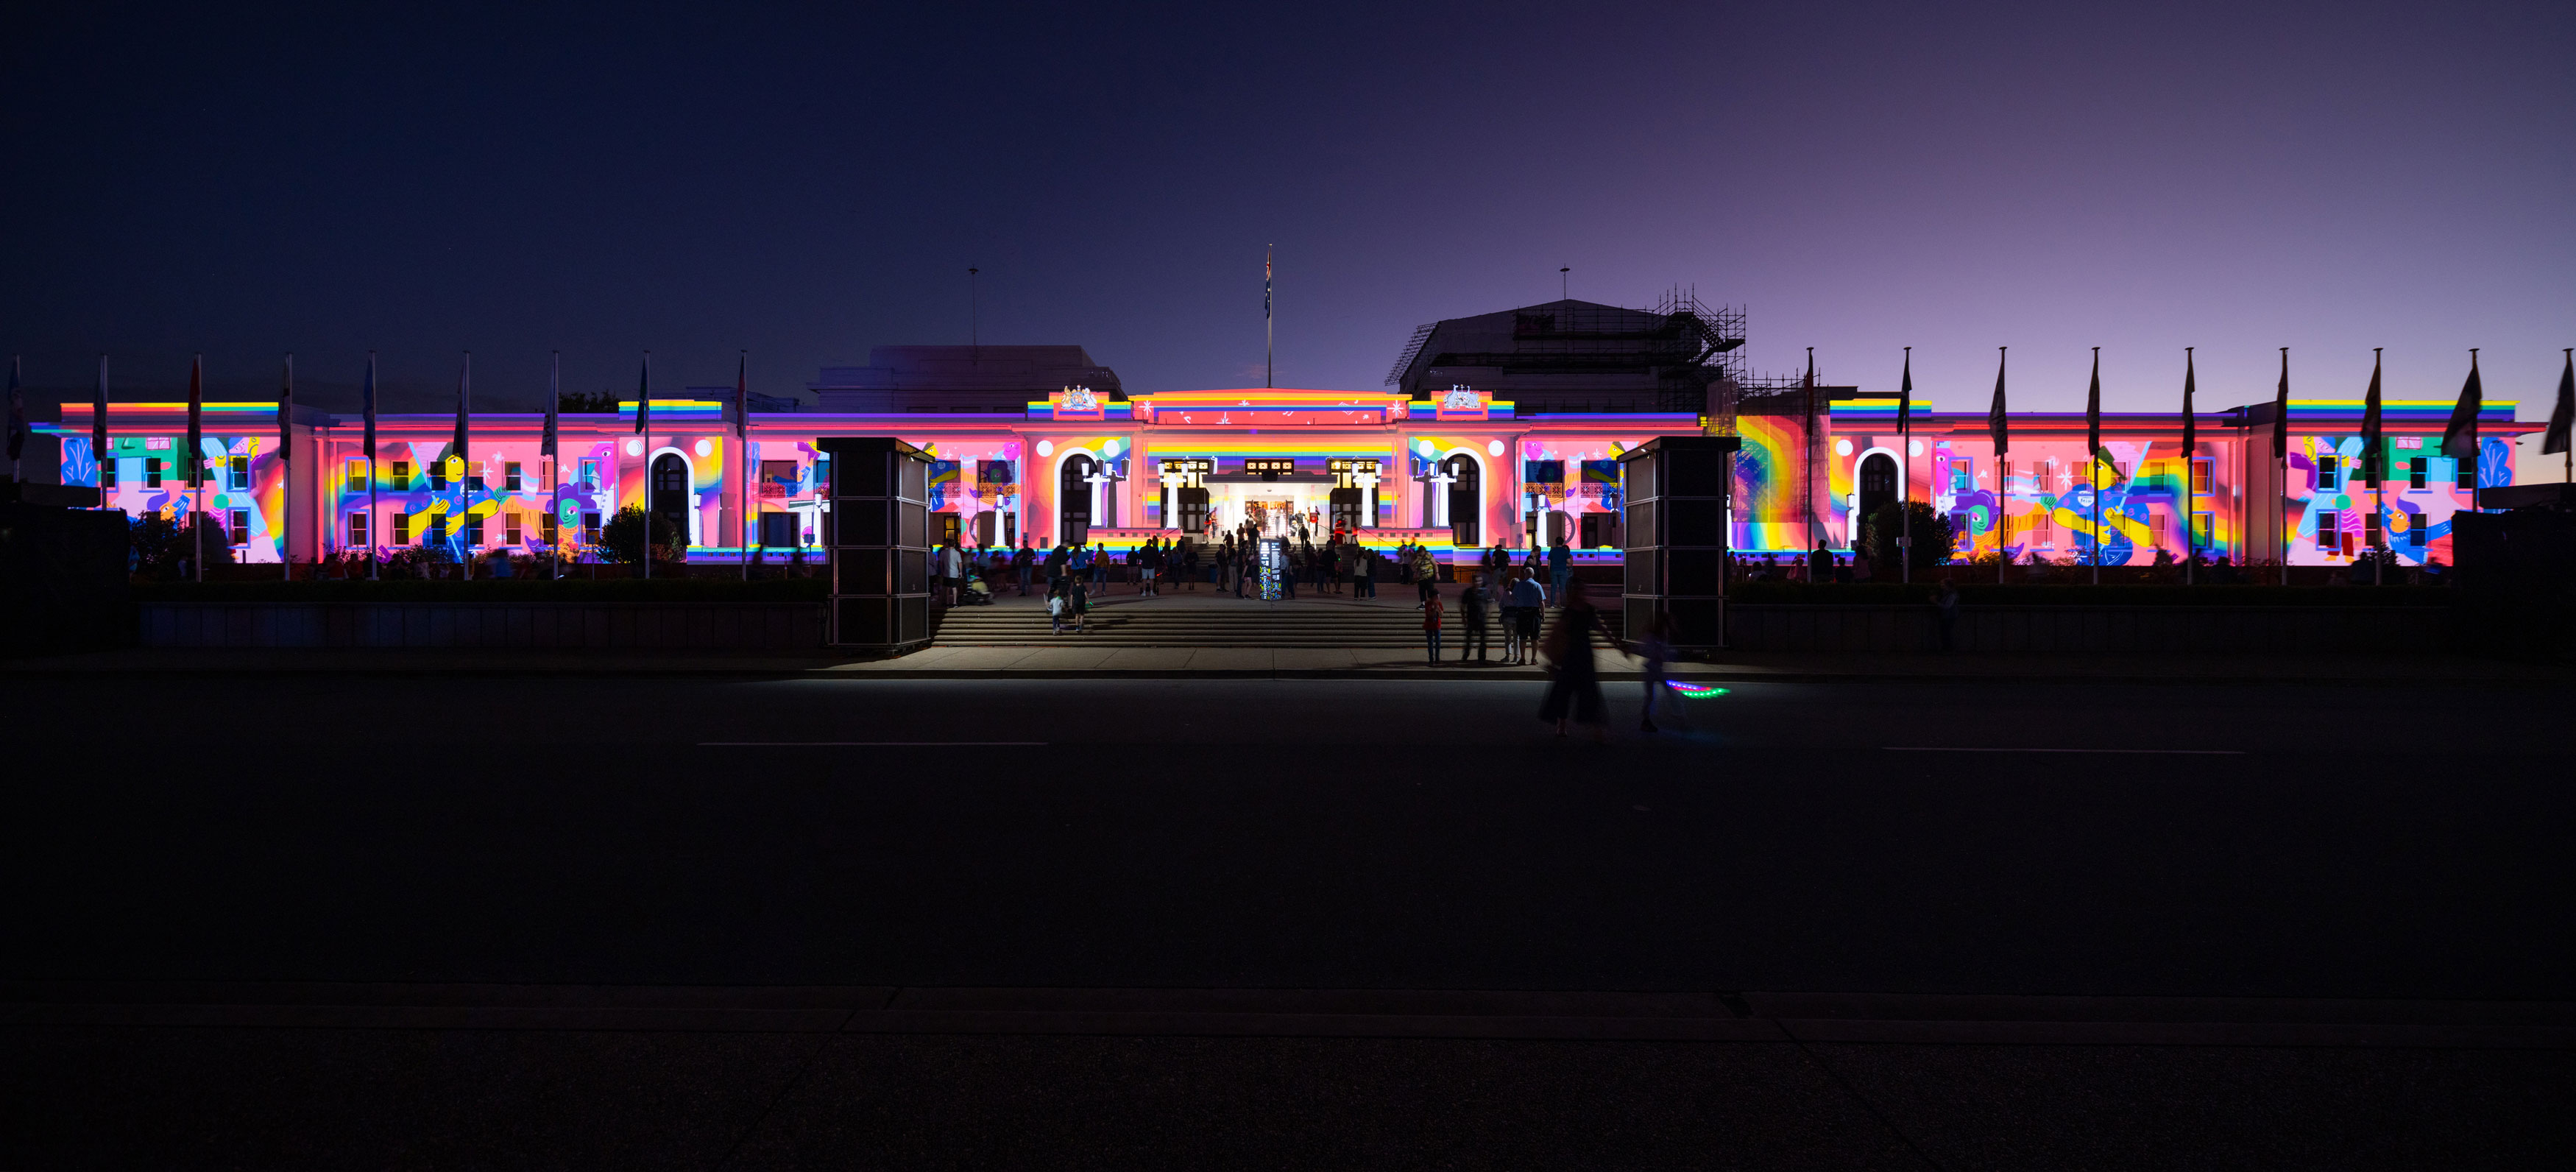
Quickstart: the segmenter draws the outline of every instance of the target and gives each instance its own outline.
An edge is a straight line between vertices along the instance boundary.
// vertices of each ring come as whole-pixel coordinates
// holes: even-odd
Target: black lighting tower
[[[830,457],[829,553],[831,582],[829,643],[898,656],[928,644],[936,627],[930,587],[929,457],[909,444],[890,437],[830,437],[818,439],[815,446]]]
[[[1632,639],[1649,630],[1658,613],[1670,619],[1676,651],[1704,653],[1725,647],[1724,589],[1732,479],[1741,438],[1730,436],[1659,436],[1620,455],[1626,511],[1622,629]]]

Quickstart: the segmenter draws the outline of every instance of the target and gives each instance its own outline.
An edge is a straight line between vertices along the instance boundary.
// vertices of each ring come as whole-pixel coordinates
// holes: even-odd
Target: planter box
[[[823,607],[816,603],[641,602],[438,603],[146,602],[140,604],[140,644],[155,647],[438,647],[574,649],[659,648],[810,650],[823,646]]]
[[[2201,654],[2363,651],[2410,653],[2450,650],[2453,639],[2453,615],[2448,607],[2159,606],[1985,605],[1959,605],[1954,647],[1961,651],[2065,652],[2169,652]],[[1929,605],[1729,604],[1729,647],[1736,650],[1915,652],[1940,648],[1936,613]]]

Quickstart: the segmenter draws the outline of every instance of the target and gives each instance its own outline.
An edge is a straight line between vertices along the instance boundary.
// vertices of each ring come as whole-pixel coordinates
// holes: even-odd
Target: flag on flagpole
[[[364,425],[363,452],[369,466],[371,487],[373,482],[373,464],[377,454],[377,355],[370,350],[362,391],[362,408]]]
[[[2441,445],[2441,452],[2458,460],[2473,461],[2478,457],[2478,415],[2482,407],[2482,383],[2477,364],[2477,349],[2471,348],[2472,366],[2447,424]]]
[[[2571,449],[2571,431],[2576,431],[2576,349],[2564,350],[2566,361],[2557,390],[2554,408],[2546,431],[2542,450],[2544,454],[2568,453]]]
[[[1912,385],[1910,371],[1910,347],[1906,347],[1903,372],[1901,377],[1900,398],[1900,407],[1897,432],[1901,438],[1910,434],[1910,418]]]
[[[1264,312],[1266,321],[1271,318],[1273,309],[1273,273],[1272,254],[1266,249],[1264,271]]]
[[[102,352],[99,362],[93,402],[92,433],[93,455],[102,470],[99,481],[103,486],[106,482],[106,469],[113,467],[107,462],[113,458],[109,448],[108,415],[108,356]],[[101,499],[102,508],[108,503]]]
[[[202,425],[202,355],[198,354],[193,361],[189,384],[188,421],[186,464],[190,487],[195,488],[202,484],[204,463]]]
[[[2098,465],[2107,462],[2107,455],[2101,443],[2101,420],[2099,366],[2099,347],[2094,347],[2092,373],[2088,393],[2087,421],[2088,425],[2088,450],[2094,463]]]
[[[12,463],[12,478],[18,475],[17,466],[29,431],[25,416],[21,376],[20,357],[13,355],[7,390],[7,453]]]
[[[2364,472],[2366,483],[2376,487],[2383,478],[2382,465],[2384,461],[2383,444],[2382,373],[2380,356],[2383,348],[2374,348],[2374,369],[2366,393],[2361,435],[2364,458]]]
[[[638,408],[635,427],[636,434],[646,435],[649,441],[650,421],[649,376],[649,351],[645,351],[639,377]]]
[[[2275,460],[2286,459],[2288,450],[2289,394],[2287,347],[2281,347],[2281,371],[2277,385],[2272,424],[2271,447],[2272,455]]]
[[[2196,374],[2191,347],[2186,347],[2186,372],[2181,418],[2181,452],[2187,462],[2194,458],[2196,451],[2196,415],[2194,403],[2196,391]],[[2186,480],[2189,475],[2188,463],[2186,469]]]
[[[449,456],[459,461],[469,462],[471,354],[466,351],[463,356],[456,402],[456,412]]]
[[[747,440],[748,405],[747,400],[747,351],[743,351],[738,360],[737,386],[734,390],[732,410],[735,433],[738,440]]]
[[[1999,347],[1998,373],[1988,417],[1989,434],[1998,460],[2008,452],[2009,432],[2006,391],[2006,367],[2007,347]]]
[[[541,443],[541,457],[552,459],[558,456],[559,429],[558,422],[560,391],[560,351],[555,351],[553,357]]]
[[[293,360],[291,352],[285,357],[282,375],[280,397],[277,410],[279,431],[278,442],[279,461],[291,464],[291,419],[293,403]]]

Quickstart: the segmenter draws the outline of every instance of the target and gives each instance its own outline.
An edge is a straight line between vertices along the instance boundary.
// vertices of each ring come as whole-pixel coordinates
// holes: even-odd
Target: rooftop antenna
[[[980,363],[979,315],[980,309],[977,279],[980,269],[971,266],[968,270],[970,278],[970,346],[973,361]]]

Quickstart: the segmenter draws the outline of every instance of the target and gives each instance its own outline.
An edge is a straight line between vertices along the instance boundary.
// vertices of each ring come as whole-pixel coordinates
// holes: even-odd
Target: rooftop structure
[[[1740,352],[1745,340],[1743,310],[1700,303],[1693,292],[1677,289],[1646,310],[1568,299],[1419,326],[1385,381],[1414,399],[1433,397],[1455,386],[1466,386],[1517,403],[1524,412],[1707,412],[1712,384],[1745,381]]]
[[[1080,345],[899,345],[872,347],[869,367],[827,367],[809,387],[818,394],[821,410],[829,412],[906,413],[1019,412],[1027,403],[1068,387],[1087,387],[1107,400],[1125,399],[1116,372],[1095,362]]]

